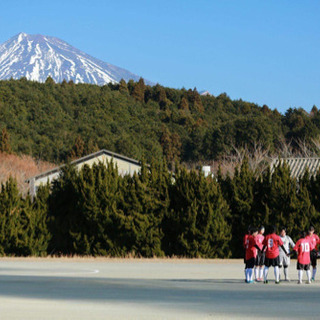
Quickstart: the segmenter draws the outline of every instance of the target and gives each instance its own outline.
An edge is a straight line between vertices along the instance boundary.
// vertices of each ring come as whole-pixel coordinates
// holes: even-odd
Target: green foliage
[[[169,208],[169,198],[168,189],[170,182],[170,176],[164,163],[153,163],[149,168],[143,164],[140,174],[136,174],[132,177],[127,177],[124,192],[124,199],[126,199],[123,205],[123,212],[125,216],[125,225],[126,241],[128,246],[128,251],[135,255],[148,257],[157,256],[163,256],[164,253],[161,247],[162,239],[163,235],[161,227],[161,223]]]
[[[9,134],[6,128],[3,128],[1,132],[0,139],[0,151],[6,153],[11,153],[12,151],[10,143],[10,139]]]
[[[119,84],[110,84],[103,86],[84,84],[75,84],[71,82],[56,83],[49,77],[45,83],[32,82],[25,79],[0,81],[0,128],[6,128],[10,141],[3,135],[0,148],[18,153],[28,154],[40,159],[55,162],[66,162],[71,154],[81,154],[104,148],[138,159],[145,159],[150,163],[153,156],[160,159],[164,156],[169,164],[176,159],[181,161],[215,160],[235,146],[253,146],[259,142],[272,151],[276,150],[284,136],[287,141],[294,140],[293,147],[297,149],[299,140],[309,143],[320,136],[320,112],[314,107],[309,115],[301,109],[289,109],[285,115],[279,114],[276,110],[272,111],[267,106],[259,107],[258,105],[240,100],[231,100],[225,93],[218,96],[200,96],[196,89],[174,89],[156,85],[152,87],[145,84],[143,78],[136,82],[131,80],[127,83],[122,79]],[[176,147],[170,148],[163,140],[163,132],[170,132],[170,140],[175,140]],[[76,141],[79,136],[83,140],[84,148],[76,150]]]
[[[170,189],[170,210],[164,220],[164,244],[165,250],[169,255],[173,255],[193,257],[208,257],[212,258],[221,257],[229,257],[230,253],[229,242],[231,238],[231,229],[227,222],[229,214],[229,208],[226,202],[223,198],[220,188],[216,182],[210,178],[206,179],[203,175],[193,171],[189,173],[184,169],[178,169],[175,175],[175,182]]]
[[[268,170],[256,179],[254,173],[250,170],[245,160],[240,170],[236,170],[235,174],[233,178],[228,177],[224,178],[219,175],[218,180],[224,192],[224,196],[228,201],[231,211],[231,217],[228,223],[232,225],[232,242],[231,240],[232,253],[234,257],[240,257],[243,255],[242,238],[247,230],[248,226],[256,226],[263,225],[280,227],[285,226],[288,232],[295,240],[299,237],[300,231],[305,230],[312,224],[319,230],[320,226],[319,188],[320,174],[310,180],[308,170],[305,174],[299,181],[291,177],[289,166],[285,163],[276,167],[272,173]]]
[[[51,238],[51,234],[48,228],[48,204],[50,193],[50,185],[48,184],[38,188],[36,196],[32,203],[30,197],[27,197],[26,201],[27,201],[30,212],[31,219],[28,225],[33,227],[31,229],[32,234],[30,243],[29,247],[31,248],[30,255],[46,256],[48,248]]]
[[[29,196],[25,199],[21,197],[18,190],[16,181],[10,177],[7,182],[1,186],[0,199],[0,255],[10,255],[25,256],[29,255],[38,256],[46,255],[50,235],[47,228],[47,208],[48,192],[45,193],[43,188],[39,190],[39,194],[33,203]]]
[[[121,94],[125,94],[125,95],[129,94],[129,91],[126,83],[125,80],[121,79],[119,83],[119,91]]]
[[[60,177],[51,184],[39,187],[35,199],[20,196],[15,179],[11,178],[0,188],[0,255],[41,256],[52,254],[107,256],[131,256],[145,257],[178,256],[212,258],[241,257],[243,254],[242,239],[249,225],[286,226],[289,235],[297,239],[301,230],[308,228],[311,224],[320,231],[320,174],[310,179],[308,169],[299,181],[291,177],[289,168],[286,163],[266,172],[257,178],[245,159],[241,167],[237,169],[233,177],[218,174],[217,179],[195,171],[188,171],[177,164],[175,174],[169,172],[165,162],[154,161],[149,165],[142,163],[140,172],[133,175],[120,176],[114,163],[98,163],[91,167],[84,165],[80,171],[69,165],[63,167]]]
[[[253,212],[254,200],[254,189],[255,177],[254,173],[250,170],[247,159],[244,159],[241,168],[236,170],[233,178],[228,177],[220,183],[226,199],[227,199],[231,209],[231,214],[228,220],[230,225],[232,225],[232,241],[233,255],[240,257],[243,251],[242,242],[240,241],[248,228],[248,224],[255,225],[259,224],[255,212]]]
[[[141,77],[139,80],[134,86],[132,93],[132,97],[136,99],[137,101],[144,102],[145,86],[144,80]]]
[[[74,249],[73,245],[72,232],[82,222],[77,220],[78,205],[76,180],[78,176],[78,172],[73,167],[68,165],[62,169],[59,179],[55,180],[52,185],[52,188],[48,203],[48,226],[52,236],[49,246],[49,251],[57,253],[62,252],[70,255]]]
[[[120,177],[112,163],[106,166],[101,163],[90,168],[85,166],[78,173],[71,167],[66,167],[60,179],[54,182],[49,201],[50,230],[53,236],[50,249],[65,254],[81,254],[122,256],[128,254],[148,257],[170,255],[176,255],[200,257],[224,257],[230,255],[229,242],[231,238],[231,229],[226,220],[229,214],[229,208],[216,181],[183,169],[177,172],[174,183],[172,177],[166,168],[166,164],[161,162],[154,162],[149,166],[142,164],[141,172],[132,176]],[[181,203],[180,199],[186,200]]]

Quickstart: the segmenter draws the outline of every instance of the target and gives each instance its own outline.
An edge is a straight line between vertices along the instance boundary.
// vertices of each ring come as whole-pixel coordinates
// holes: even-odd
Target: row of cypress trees
[[[231,237],[231,229],[226,220],[229,210],[227,203],[223,198],[219,185],[214,179],[207,179],[195,172],[189,173],[183,168],[177,170],[174,178],[166,168],[165,163],[154,163],[149,167],[142,165],[141,173],[123,177],[119,176],[117,169],[113,164],[106,166],[100,163],[90,168],[86,166],[79,172],[72,168],[66,166],[60,179],[54,182],[48,200],[48,206],[49,226],[52,236],[49,246],[49,251],[67,254],[77,254],[123,256],[128,254],[148,257],[170,255],[197,257],[213,257],[230,256],[230,250],[228,244]]]
[[[231,212],[229,223],[232,227],[232,239],[230,245],[232,249],[232,256],[239,257],[243,252],[240,242],[249,225],[255,225],[276,226],[278,229],[283,226],[287,228],[287,233],[297,240],[301,231],[305,230],[312,224],[320,233],[320,203],[319,199],[320,191],[320,172],[314,177],[310,177],[308,169],[298,181],[290,176],[290,171],[289,166],[285,164],[281,166],[276,167],[272,173],[269,168],[264,174],[257,177],[253,171],[249,169],[248,162],[244,161],[240,169],[236,171],[233,178],[228,177],[224,178],[220,176],[218,178],[219,183],[223,191],[224,198],[227,199]]]
[[[241,257],[243,252],[242,239],[249,225],[269,225],[286,226],[292,238],[298,237],[299,231],[313,224],[319,231],[320,223],[320,174],[310,179],[308,172],[298,181],[290,177],[289,167],[285,165],[277,167],[272,173],[268,170],[258,177],[248,166],[248,162],[244,161],[241,167],[237,169],[233,177],[219,175],[215,178],[179,167],[172,176],[165,163],[153,163],[149,166],[142,164],[141,173],[121,177],[112,162],[106,166],[102,162],[91,167],[85,166],[79,171],[71,166],[64,167],[61,176],[51,186],[47,185],[39,188],[35,199],[21,197],[14,179],[10,178],[0,189],[0,255],[28,255],[43,256],[49,254],[112,256],[176,256],[214,258]]]

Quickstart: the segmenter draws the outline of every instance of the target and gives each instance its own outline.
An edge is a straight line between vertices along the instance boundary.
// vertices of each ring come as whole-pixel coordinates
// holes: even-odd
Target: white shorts
[[[280,262],[279,266],[282,267],[286,267],[290,265],[290,257],[289,257],[283,253],[281,253],[279,254]]]

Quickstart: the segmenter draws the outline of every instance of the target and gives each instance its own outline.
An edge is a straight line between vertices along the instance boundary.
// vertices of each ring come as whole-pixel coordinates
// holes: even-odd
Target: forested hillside
[[[49,77],[45,84],[23,80],[0,81],[0,117],[1,145],[8,135],[10,147],[14,153],[31,155],[35,158],[58,163],[63,162],[70,157],[77,157],[104,148],[138,159],[150,161],[152,157],[161,158],[163,154],[168,164],[177,160],[181,162],[217,159],[228,152],[233,148],[245,145],[249,148],[258,143],[272,153],[276,153],[284,142],[289,142],[295,150],[303,143],[313,147],[320,134],[320,114],[315,106],[310,114],[301,109],[289,109],[284,116],[270,108],[239,100],[231,100],[225,93],[218,96],[200,96],[196,89],[191,90],[166,88],[159,85],[152,87],[145,85],[143,79],[138,82],[120,82],[119,86],[111,84],[104,86],[68,83],[55,84]]]

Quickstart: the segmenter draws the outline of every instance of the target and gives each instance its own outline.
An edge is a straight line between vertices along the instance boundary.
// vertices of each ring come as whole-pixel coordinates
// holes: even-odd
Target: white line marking
[[[96,274],[100,272],[98,269],[88,270],[70,270],[69,272],[66,270],[59,272],[59,270],[42,270],[40,269],[36,271],[34,270],[24,270],[24,272],[21,272],[21,270],[14,272],[10,271],[12,272],[5,273],[12,276],[20,275],[19,276],[69,276],[73,276],[89,274]],[[0,275],[4,275],[3,274],[0,270]]]

